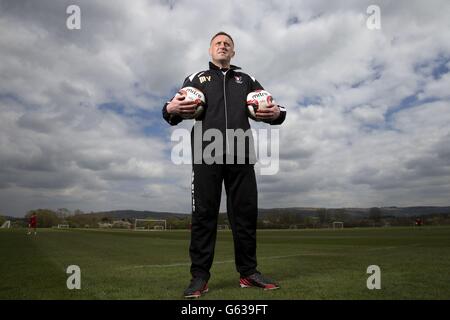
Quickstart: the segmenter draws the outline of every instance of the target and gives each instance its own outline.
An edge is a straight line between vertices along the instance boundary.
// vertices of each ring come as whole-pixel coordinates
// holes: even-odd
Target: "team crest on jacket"
[[[235,78],[236,83],[241,84],[243,83],[242,76],[238,76],[236,75],[234,76]]]

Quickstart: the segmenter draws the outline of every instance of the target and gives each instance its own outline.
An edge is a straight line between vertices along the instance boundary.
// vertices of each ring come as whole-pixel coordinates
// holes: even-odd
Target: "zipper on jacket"
[[[227,107],[226,88],[226,78],[227,72],[231,69],[229,69],[222,75],[224,76],[223,85],[224,102],[225,106],[224,111],[225,109],[225,122],[226,126],[225,130],[226,146],[226,154],[229,154],[229,144],[227,131],[228,127],[227,122]]]

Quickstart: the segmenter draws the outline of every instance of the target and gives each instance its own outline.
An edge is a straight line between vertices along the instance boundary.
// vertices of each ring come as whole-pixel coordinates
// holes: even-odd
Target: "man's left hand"
[[[274,104],[270,104],[264,109],[258,110],[255,114],[257,119],[260,120],[267,120],[272,121],[276,120],[279,116],[280,114],[280,110],[279,106]]]

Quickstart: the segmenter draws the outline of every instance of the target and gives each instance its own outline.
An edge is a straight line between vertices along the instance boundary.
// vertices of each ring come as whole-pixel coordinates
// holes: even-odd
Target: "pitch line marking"
[[[148,268],[164,268],[171,267],[190,266],[192,262],[186,262],[184,263],[162,264],[143,265],[139,265],[135,266],[120,268],[123,270],[129,269]],[[276,256],[262,257],[258,258],[258,260],[271,260],[287,258],[293,257],[304,256],[310,256],[331,255],[339,255],[337,254],[330,254],[308,253],[304,253],[302,254],[284,255],[280,256]],[[233,260],[227,260],[214,262],[213,264],[218,264],[233,263],[235,262],[234,258]]]

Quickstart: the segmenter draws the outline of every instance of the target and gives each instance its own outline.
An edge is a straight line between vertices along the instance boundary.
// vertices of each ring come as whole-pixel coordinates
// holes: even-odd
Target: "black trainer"
[[[277,283],[270,279],[264,277],[260,272],[258,272],[246,277],[241,277],[240,280],[240,287],[242,288],[255,287],[259,287],[264,289],[265,290],[270,290],[279,289],[280,287]]]
[[[188,287],[184,292],[184,297],[187,298],[198,298],[209,290],[207,285],[207,281],[201,278],[192,278]]]

